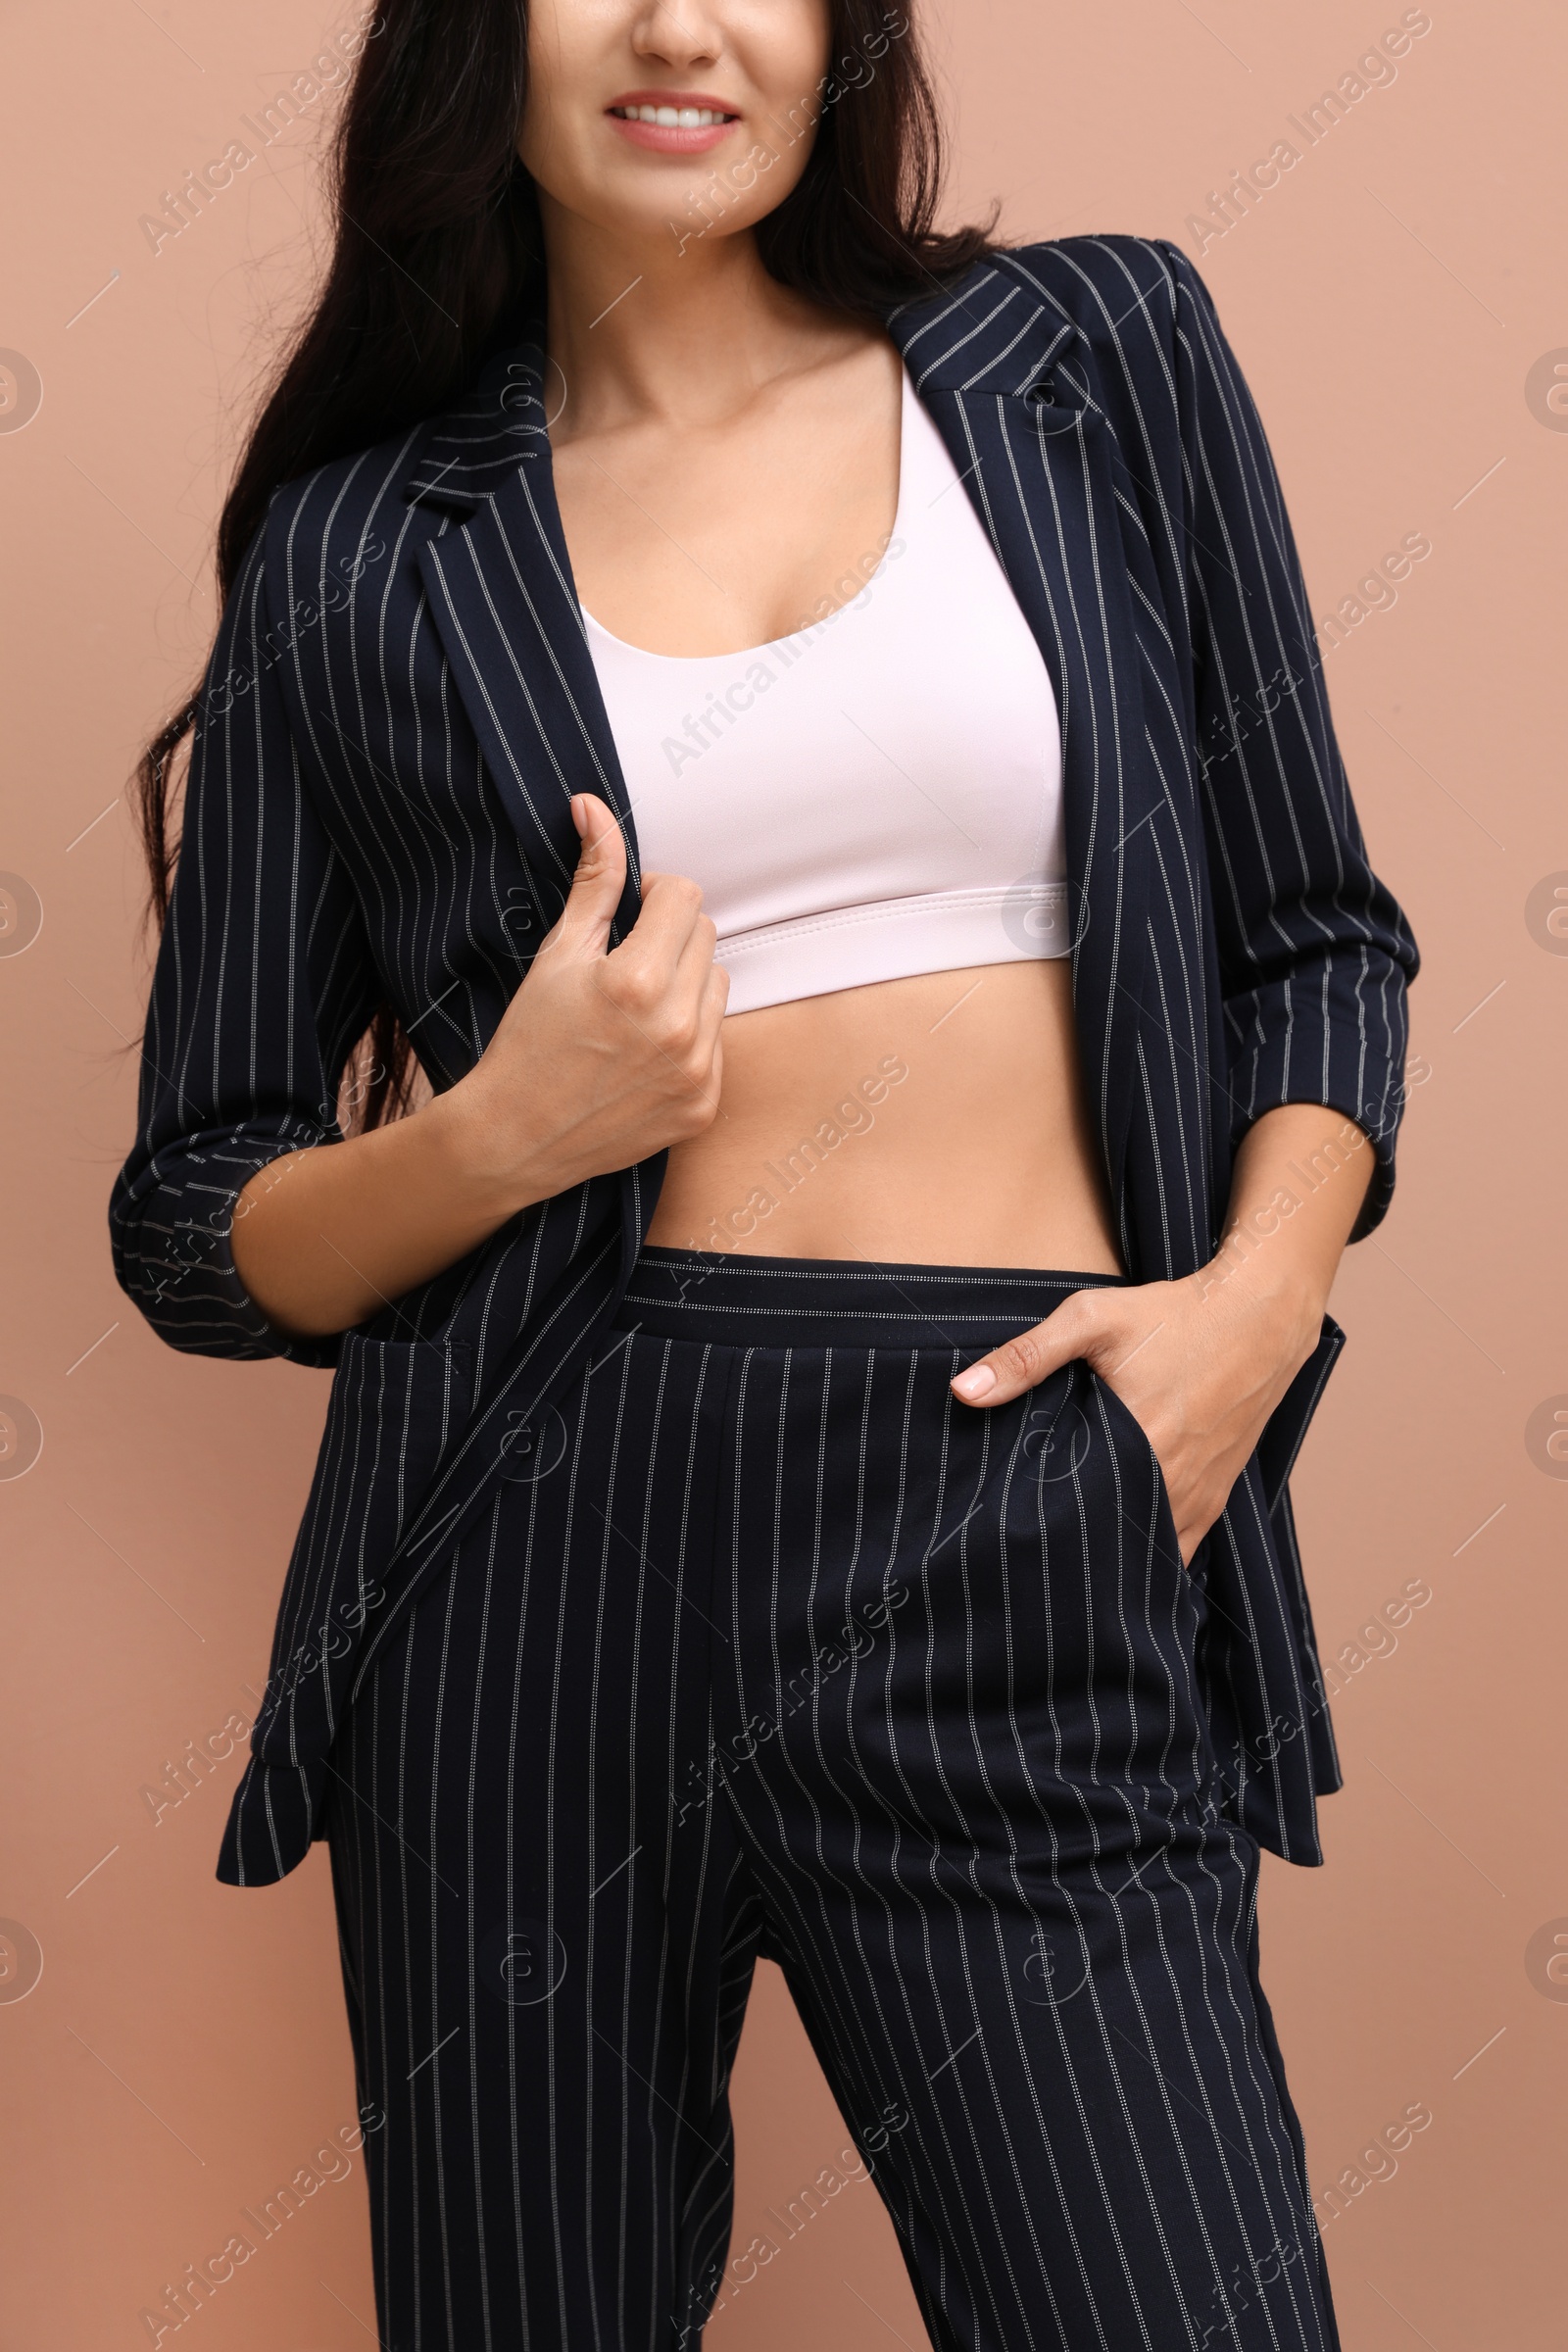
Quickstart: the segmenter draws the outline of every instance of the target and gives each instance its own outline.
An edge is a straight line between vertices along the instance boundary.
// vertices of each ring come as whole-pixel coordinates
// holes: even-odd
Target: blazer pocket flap
[[[372,1341],[352,1330],[344,1338],[313,1480],[286,1577],[274,1636],[268,1686],[251,1744],[258,1758],[293,1763],[325,1753],[337,1729],[338,1703],[368,1619],[388,1598],[379,1577],[431,1480],[448,1443],[466,1423],[471,1406],[471,1350],[466,1343]]]

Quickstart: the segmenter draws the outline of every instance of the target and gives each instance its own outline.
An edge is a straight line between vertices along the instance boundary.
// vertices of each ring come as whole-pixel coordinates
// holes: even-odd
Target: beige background
[[[1191,220],[1401,16],[1391,0],[1132,0],[1116,8],[945,0],[930,34],[952,111],[964,205],[1001,193],[1011,231],[1133,230],[1176,237],[1201,264],[1271,428],[1318,613],[1330,613],[1408,532],[1433,550],[1327,657],[1334,707],[1374,858],[1408,908],[1426,956],[1413,1021],[1431,1075],[1413,1094],[1396,1208],[1342,1271],[1334,1307],[1351,1334],[1296,1483],[1320,1634],[1348,1677],[1336,1713],[1349,1785],[1325,1804],[1326,1871],[1265,1866],[1264,1964],[1306,2130],[1314,2187],[1361,2180],[1326,2230],[1348,2352],[1543,2352],[1563,2342],[1562,2120],[1568,1990],[1545,1971],[1553,1922],[1568,1936],[1560,1729],[1567,1483],[1528,1425],[1568,1388],[1562,1306],[1562,1034],[1568,961],[1532,892],[1568,868],[1561,645],[1565,424],[1542,389],[1568,341],[1560,218],[1561,10],[1433,0],[1430,32],[1235,227],[1208,237]],[[25,430],[3,432],[7,703],[0,865],[37,894],[43,929],[0,965],[9,1119],[0,1390],[38,1417],[44,1449],[25,1476],[3,1483],[6,1785],[0,1993],[20,1993],[35,1937],[42,1980],[1,2007],[10,2251],[5,2351],[102,2352],[150,2340],[138,2315],[354,2115],[324,1850],[276,1889],[241,1893],[212,1877],[232,1759],[155,1820],[143,1790],[261,1686],[274,1603],[325,1404],[326,1374],[178,1358],[152,1338],[112,1283],[104,1202],[133,1125],[133,1056],[145,986],[140,866],[121,786],[138,740],[197,667],[213,625],[211,528],[259,370],[321,246],[312,160],[327,108],[278,141],[192,226],[154,256],[137,221],[318,51],[323,1],[27,0],[6,12],[4,210],[11,247],[0,337],[40,371],[43,405]],[[776,2214],[847,2145],[775,1977],[763,1972],[741,2063],[738,2248],[760,2232],[780,2247],[710,2330],[724,2352],[923,2343],[875,2191],[853,2182],[791,2238]],[[192,2322],[209,2352],[353,2352],[373,2334],[362,2159],[354,2158]],[[1433,2117],[1380,2180],[1355,2168],[1371,2137],[1418,2103]],[[1354,1648],[1358,1631],[1413,1578],[1431,1591],[1389,1649]]]

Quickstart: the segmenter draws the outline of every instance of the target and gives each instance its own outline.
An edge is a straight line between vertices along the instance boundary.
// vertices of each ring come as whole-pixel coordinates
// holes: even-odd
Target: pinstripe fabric
[[[362,2094],[388,2118],[368,2143],[381,2331],[389,2352],[517,2345],[679,2352],[699,2335],[730,2244],[729,2072],[756,1954],[779,1960],[860,2154],[888,2204],[934,2344],[973,2352],[1187,2352],[1224,2340],[1247,2352],[1321,2352],[1337,2343],[1296,2124],[1256,1969],[1256,1842],[1229,1819],[1196,1669],[1205,1582],[1183,1571],[1154,1456],[1115,1395],[1080,1362],[991,1414],[956,1404],[947,1382],[998,1337],[1100,1278],[715,1259],[655,1249],[635,1267],[614,1334],[562,1396],[537,1458],[493,1494],[449,1575],[401,1619],[347,1720],[326,1811]],[[768,2238],[777,2253],[812,2212],[808,2198]],[[772,2254],[730,2262],[732,2295]]]
[[[232,1203],[251,1173],[287,1149],[336,1140],[335,1075],[381,984],[397,1004],[438,1090],[470,1068],[562,904],[576,853],[568,793],[595,790],[623,817],[631,866],[614,935],[636,914],[636,834],[586,643],[552,490],[538,342],[499,354],[471,395],[401,441],[326,467],[279,493],[225,612],[205,694],[171,921],[154,978],[137,1140],[114,1192],[110,1225],[119,1280],[172,1346],[337,1366],[320,1465],[288,1573],[268,1695],[219,1868],[233,1883],[266,1883],[298,1864],[319,1825],[330,1751],[351,1691],[583,1363],[613,1313],[658,1197],[663,1154],[528,1210],[461,1263],[341,1338],[290,1341],[247,1299],[228,1248]],[[1363,1229],[1387,1207],[1401,1094],[1405,987],[1417,958],[1403,916],[1369,867],[1330,722],[1295,549],[1262,429],[1197,272],[1173,246],[1109,236],[1005,254],[889,321],[1050,666],[1061,722],[1077,1029],[1127,1265],[1139,1280],[1191,1272],[1217,1242],[1237,1139],[1263,1109],[1292,1099],[1335,1104],[1372,1134],[1377,1166]],[[1211,1614],[1198,1661],[1232,1817],[1290,1860],[1318,1860],[1314,1794],[1340,1784],[1284,1482],[1341,1336],[1329,1328],[1207,1543]],[[364,1520],[397,1532],[375,1560],[341,1536]]]

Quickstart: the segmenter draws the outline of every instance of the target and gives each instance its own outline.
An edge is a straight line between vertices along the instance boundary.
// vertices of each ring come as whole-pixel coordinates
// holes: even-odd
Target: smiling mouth
[[[636,104],[612,106],[607,111],[612,119],[633,122],[639,122],[666,129],[698,130],[718,127],[740,119],[738,115],[727,110],[690,105]]]

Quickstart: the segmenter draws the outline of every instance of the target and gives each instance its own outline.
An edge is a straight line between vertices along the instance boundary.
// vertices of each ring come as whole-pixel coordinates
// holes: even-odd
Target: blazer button
[[[1065,370],[1050,368],[1028,388],[1026,398],[1035,413],[1041,431],[1049,433],[1071,429],[1082,418],[1086,424],[1094,419],[1087,390],[1076,383]]]

